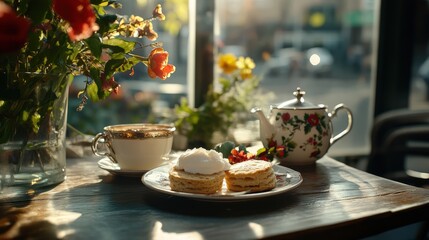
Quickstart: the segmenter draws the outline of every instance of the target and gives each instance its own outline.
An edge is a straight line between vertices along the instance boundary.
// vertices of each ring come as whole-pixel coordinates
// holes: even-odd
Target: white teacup
[[[92,141],[92,150],[96,156],[107,156],[112,162],[117,163],[122,170],[146,171],[158,167],[165,163],[172,148],[173,138],[175,127],[165,124],[153,124],[144,123],[140,124],[127,124],[106,126],[103,133],[98,133]],[[98,145],[102,139],[107,148],[107,151],[100,150]]]

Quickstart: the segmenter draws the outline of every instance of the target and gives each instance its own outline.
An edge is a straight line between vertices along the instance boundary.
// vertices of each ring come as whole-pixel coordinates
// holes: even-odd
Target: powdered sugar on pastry
[[[222,154],[214,150],[207,150],[203,148],[195,148],[193,149],[189,149],[184,152],[178,159],[177,163],[175,167],[178,170],[182,170],[188,173],[199,174],[203,174],[208,175],[220,172],[229,170],[231,166],[227,160],[223,158]]]

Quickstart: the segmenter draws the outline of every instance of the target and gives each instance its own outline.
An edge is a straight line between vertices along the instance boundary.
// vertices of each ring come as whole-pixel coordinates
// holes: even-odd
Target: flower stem
[[[142,60],[145,64],[149,61],[148,57],[144,57],[136,54],[130,53],[128,53],[128,55],[136,58],[140,60],[141,62]]]

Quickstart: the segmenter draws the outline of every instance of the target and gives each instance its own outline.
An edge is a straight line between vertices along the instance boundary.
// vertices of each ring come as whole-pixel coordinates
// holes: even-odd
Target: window
[[[257,65],[256,72],[263,76],[262,88],[275,93],[275,98],[271,103],[277,103],[294,98],[293,93],[298,86],[306,92],[305,99],[315,104],[326,104],[330,112],[338,103],[344,103],[354,112],[354,126],[351,132],[335,144],[330,150],[330,155],[354,155],[365,154],[369,152],[369,130],[372,123],[374,94],[374,69],[377,36],[376,32],[378,8],[379,1],[359,0],[334,0],[326,1],[304,0],[274,0],[270,1],[254,0],[216,0],[216,8],[218,19],[218,52],[229,52],[252,57]],[[346,114],[340,115],[333,121],[335,134],[339,132],[346,127],[347,121]]]
[[[123,74],[119,74],[115,76],[116,81],[122,86],[118,95],[112,94],[110,98],[101,102],[88,102],[82,112],[77,112],[76,109],[80,101],[77,97],[77,91],[84,88],[85,77],[78,77],[71,88],[69,100],[68,123],[76,129],[86,134],[95,134],[102,131],[103,127],[109,125],[125,123],[152,122],[158,122],[170,118],[175,104],[179,103],[181,97],[187,94],[186,82],[187,76],[187,68],[188,20],[188,0],[178,0],[161,2],[166,18],[164,22],[153,21],[154,27],[159,35],[157,41],[162,42],[164,47],[169,53],[169,62],[173,63],[176,67],[176,71],[171,77],[164,81],[157,79],[152,79],[148,76],[146,67],[143,64],[136,66],[133,77],[127,73]],[[155,7],[158,1],[147,1],[137,0],[133,1],[123,0],[123,4],[122,9],[118,9],[115,13],[122,15],[129,15],[133,14],[148,18],[152,15],[152,11]],[[141,39],[143,45],[150,43],[146,39]],[[143,51],[147,55],[149,48],[136,51]],[[74,134],[70,130],[67,134]]]
[[[379,37],[387,36],[385,31],[379,35],[379,22],[380,14],[394,14],[389,19],[395,19],[402,15],[381,6],[388,3],[401,10],[403,5],[414,5],[416,32],[412,71],[413,77],[410,93],[405,94],[409,99],[409,108],[428,108],[427,93],[428,86],[417,71],[429,54],[427,50],[428,28],[428,5],[426,0],[411,1],[357,0],[232,0],[207,0],[203,1],[191,0],[171,0],[162,2],[168,20],[155,26],[165,47],[170,52],[170,61],[176,65],[177,69],[173,76],[166,81],[154,80],[147,77],[145,66],[139,66],[134,77],[125,74],[116,77],[123,87],[123,93],[115,99],[99,103],[88,103],[83,112],[76,112],[77,100],[75,95],[70,96],[69,109],[69,123],[87,134],[99,133],[103,126],[127,122],[161,121],[170,117],[174,106],[182,96],[188,95],[191,103],[197,105],[203,101],[204,93],[214,76],[213,67],[216,54],[229,52],[239,55],[252,57],[257,65],[255,72],[264,78],[260,87],[267,91],[275,93],[275,98],[269,102],[273,104],[294,98],[293,93],[298,86],[306,91],[306,100],[316,104],[326,104],[330,111],[339,103],[345,103],[354,113],[354,126],[351,132],[331,147],[329,154],[333,156],[346,156],[368,154],[370,145],[369,138],[374,114],[384,109],[398,107],[402,104],[390,104],[394,98],[402,98],[401,86],[391,91],[381,107],[376,104],[376,94],[384,98],[383,92],[389,92],[389,81],[396,76],[397,71],[392,71],[392,64],[383,65],[381,69],[385,72],[390,71],[392,75],[382,76],[377,82],[384,82],[382,88],[376,91],[376,78],[379,78],[379,61],[387,61],[398,53],[384,54],[380,59],[377,54],[387,51],[378,47]],[[150,12],[157,1],[127,1],[121,14],[129,14],[137,12],[143,16],[150,16]],[[333,120],[335,134],[346,126],[346,115],[340,115]],[[386,26],[401,26],[399,22],[390,23]],[[264,106],[268,114],[268,104]]]

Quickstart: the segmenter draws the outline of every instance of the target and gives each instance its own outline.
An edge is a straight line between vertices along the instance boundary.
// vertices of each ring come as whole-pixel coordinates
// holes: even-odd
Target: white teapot
[[[294,94],[296,98],[277,105],[270,105],[270,115],[267,119],[260,108],[254,108],[250,111],[257,114],[260,122],[260,138],[265,148],[275,147],[282,151],[277,153],[277,158],[282,164],[293,165],[304,165],[311,164],[325,155],[331,145],[347,134],[352,129],[353,119],[351,110],[343,104],[336,105],[331,113],[328,113],[327,107],[323,105],[315,105],[304,101],[305,92],[298,88]],[[346,128],[337,135],[333,136],[332,118],[341,110],[346,111],[348,116],[348,124]]]

